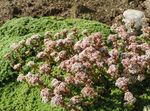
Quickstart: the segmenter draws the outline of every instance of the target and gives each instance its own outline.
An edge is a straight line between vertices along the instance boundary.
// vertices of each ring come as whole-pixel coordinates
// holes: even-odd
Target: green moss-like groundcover
[[[24,38],[27,38],[34,34],[38,33],[42,35],[43,33],[47,31],[51,31],[53,34],[65,28],[77,27],[79,31],[81,31],[85,29],[87,29],[91,32],[102,32],[106,38],[109,35],[110,31],[108,26],[94,21],[75,19],[66,19],[54,17],[47,17],[37,18],[25,17],[23,18],[15,19],[11,20],[6,23],[1,27],[0,28],[0,111],[61,111],[66,109],[56,108],[55,108],[49,105],[51,104],[43,104],[41,101],[40,95],[40,91],[37,87],[31,88],[29,88],[27,84],[21,83],[16,82],[17,72],[13,71],[3,57],[6,52],[10,51],[9,46],[11,44],[20,40]],[[140,85],[136,86],[136,88],[132,91],[136,94],[141,95],[137,97],[138,100],[134,107],[123,107],[122,101],[123,99],[123,95],[121,91],[117,89],[113,84],[112,87],[112,92],[103,99],[100,103],[96,105],[98,107],[91,107],[89,110],[87,107],[87,110],[94,111],[124,111],[122,110],[128,111],[132,111],[133,110],[138,111],[142,110],[143,106],[146,105],[150,104],[150,96],[147,95],[150,94],[150,85],[147,84],[150,82],[150,80],[148,79],[145,81]],[[140,90],[138,89],[141,88]]]

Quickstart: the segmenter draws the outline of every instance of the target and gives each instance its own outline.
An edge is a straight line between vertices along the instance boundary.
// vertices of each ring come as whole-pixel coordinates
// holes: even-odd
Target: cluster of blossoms
[[[104,40],[102,33],[98,32],[90,35],[88,31],[84,30],[81,34],[85,37],[80,41],[78,32],[76,28],[71,29],[71,33],[66,29],[54,35],[54,39],[51,32],[45,32],[45,38],[41,38],[39,35],[35,35],[30,38],[23,40],[18,43],[12,44],[13,53],[6,54],[5,57],[9,60],[11,65],[13,69],[18,71],[21,73],[25,73],[18,76],[17,81],[23,82],[22,81],[26,82],[30,85],[40,86],[41,90],[41,98],[44,103],[50,102],[52,105],[65,107],[66,109],[75,110],[83,110],[82,108],[92,105],[96,104],[97,100],[103,96],[103,93],[108,92],[109,88],[106,87],[104,83],[113,80],[115,81],[115,86],[122,90],[124,94],[124,100],[126,104],[134,104],[136,101],[136,99],[130,90],[129,85],[134,83],[138,81],[142,82],[150,71],[150,44],[144,41],[150,40],[150,28],[148,25],[148,18],[143,18],[142,34],[138,37],[134,27],[134,22],[130,23],[131,24],[120,25],[122,16],[118,16],[115,21],[111,28],[112,32],[109,36],[107,41]],[[50,85],[46,85],[48,84],[41,78],[46,75],[50,81]],[[52,73],[54,67],[58,67],[60,74],[56,74]],[[30,71],[26,75],[26,71],[24,71],[24,66],[28,66]],[[35,58],[30,61],[26,60],[25,57],[30,58]]]
[[[18,76],[17,81],[23,82],[24,81],[31,85],[39,85],[43,87],[44,87],[44,84],[40,78],[41,77],[37,74],[32,74],[31,72],[27,72],[29,73],[25,75],[21,74]]]
[[[109,66],[108,73],[112,76],[116,78],[116,82],[115,85],[119,88],[123,90],[125,94],[124,95],[124,100],[129,104],[133,104],[136,102],[136,98],[133,95],[129,90],[128,86],[138,81],[142,81],[146,78],[146,74],[149,73],[150,73],[150,58],[149,54],[150,50],[150,44],[145,40],[150,40],[150,35],[149,30],[150,32],[149,22],[148,24],[149,20],[148,18],[143,18],[143,22],[141,35],[137,36],[138,33],[131,27],[129,32],[129,28],[126,27],[122,25],[123,26],[116,25],[116,23],[120,23],[121,18],[119,17],[118,16],[116,22],[112,27],[112,28],[115,33],[110,35],[108,38],[108,40],[112,45],[112,52],[110,53],[110,57],[108,60]],[[119,65],[119,60],[121,63],[121,65]],[[117,68],[119,67],[123,67],[121,69]],[[135,23],[131,24],[134,25],[134,24]],[[133,29],[132,31],[130,30]]]

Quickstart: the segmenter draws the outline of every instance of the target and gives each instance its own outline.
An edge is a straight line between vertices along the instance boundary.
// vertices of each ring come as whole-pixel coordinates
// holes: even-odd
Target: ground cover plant
[[[96,31],[101,30],[104,34],[106,37],[109,33],[109,27],[103,24],[96,22],[89,21],[76,19],[76,20],[69,19],[65,20],[61,18],[51,17],[45,17],[37,19],[29,17],[24,17],[26,18],[14,19],[10,21],[9,21],[0,28],[0,42],[1,40],[0,47],[0,64],[1,62],[0,69],[0,81],[1,89],[0,97],[1,95],[0,102],[0,110],[4,110],[8,111],[15,110],[22,110],[26,111],[35,110],[35,111],[40,110],[56,110],[52,108],[51,109],[50,105],[42,104],[41,101],[41,97],[40,99],[38,95],[39,93],[39,89],[37,88],[31,88],[31,89],[25,84],[18,84],[18,82],[16,82],[16,80],[18,73],[10,68],[8,64],[9,63],[5,61],[3,57],[5,53],[10,51],[11,49],[9,48],[10,44],[11,44],[20,40],[23,39],[30,37],[31,35],[39,33],[39,34],[44,35],[45,32],[49,30],[54,34],[54,33],[59,32],[59,30],[66,28],[70,28],[76,26],[79,30],[80,31],[85,29],[86,27],[89,31],[94,32],[98,32]]]
[[[133,30],[127,30],[124,26],[120,26],[118,19],[115,24],[111,27],[112,33],[110,36],[108,27],[99,23],[82,20],[69,20],[57,19],[57,23],[53,18],[44,18],[40,20],[29,18],[25,18],[19,21],[27,28],[18,27],[23,33],[19,31],[15,32],[16,27],[13,31],[10,31],[7,25],[1,28],[1,35],[6,36],[8,33],[11,36],[20,36],[20,41],[15,42],[13,41],[7,45],[8,50],[7,50],[2,53],[6,60],[4,60],[7,68],[0,74],[4,77],[0,80],[4,83],[1,89],[3,93],[1,95],[2,99],[2,110],[21,110],[19,109],[28,110],[63,110],[57,106],[62,106],[66,110],[132,110],[141,109],[149,103],[149,96],[147,96],[150,87],[145,85],[149,82],[149,45],[148,41],[149,33],[147,22],[143,22],[143,35],[139,36],[136,36],[135,31],[132,26],[129,27]],[[25,34],[32,33],[32,31],[37,34],[32,34],[25,36],[20,34]],[[16,75],[20,74],[17,79],[20,82],[16,82]],[[10,100],[6,95],[10,97],[17,100]],[[20,106],[16,106],[18,102],[21,102]],[[13,80],[6,86],[9,80]],[[9,69],[11,73],[5,72]],[[39,26],[40,21],[43,27]],[[38,23],[32,26],[31,23]],[[27,27],[31,26],[31,31]],[[20,100],[16,99],[19,95]],[[53,109],[52,105],[57,107]],[[46,30],[45,26],[49,26]],[[32,30],[33,26],[36,30]],[[41,103],[42,100],[46,104]],[[44,109],[40,109],[43,105]],[[43,33],[37,33],[38,32],[45,32]],[[3,43],[4,46],[7,43]],[[10,44],[10,50],[8,47]],[[14,87],[18,86],[17,89]]]

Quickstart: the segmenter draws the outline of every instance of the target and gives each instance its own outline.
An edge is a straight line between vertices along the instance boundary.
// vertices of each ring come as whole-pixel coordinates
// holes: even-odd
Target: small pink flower
[[[54,58],[55,63],[56,62],[60,62],[60,60],[59,56],[58,56]]]
[[[90,97],[94,96],[95,93],[94,88],[93,88],[89,86],[85,86],[81,91],[82,95],[85,97]]]
[[[85,49],[85,48],[90,46],[90,42],[92,41],[89,41],[83,40],[80,46],[82,49],[82,50]]]
[[[36,40],[40,39],[40,35],[36,34],[37,35],[32,35],[31,38],[32,40]]]
[[[124,67],[128,67],[130,63],[130,62],[129,58],[125,58],[127,59],[122,59],[121,63],[122,63]]]
[[[53,48],[51,47],[45,47],[44,52],[47,52],[45,53],[50,54],[53,50]]]
[[[146,50],[150,49],[150,45],[146,43],[144,43],[140,45],[141,49],[145,51]]]
[[[51,82],[51,86],[54,87],[60,86],[58,85],[62,82],[54,78]]]
[[[50,95],[49,89],[47,88],[43,88],[45,89],[42,89],[40,94],[42,98],[43,97],[49,97]]]
[[[150,32],[150,27],[143,27],[142,30],[145,35],[145,33],[149,34]]]
[[[144,62],[148,60],[148,56],[146,55],[141,55],[138,59],[140,60],[138,61],[143,61]]]
[[[118,26],[117,23],[113,23],[115,24],[112,24],[111,29],[112,32],[116,32],[117,26]]]
[[[54,57],[53,58],[57,56],[58,54],[58,52],[54,51],[50,53],[50,56]]]
[[[78,61],[80,61],[78,54],[76,54],[71,58],[70,59],[70,63],[74,63]]]
[[[141,81],[145,80],[145,75],[143,74],[139,74],[137,78],[138,81],[143,82]]]
[[[146,49],[146,54],[150,59],[150,49],[149,49],[147,51]]]
[[[85,68],[90,69],[92,68],[92,66],[90,62],[87,61],[82,63]]]
[[[116,49],[112,49],[110,53],[110,56],[113,58],[118,59],[119,55],[119,51]]]
[[[96,61],[96,64],[98,68],[103,68],[104,64],[104,62],[102,62]]]
[[[67,61],[62,61],[59,66],[61,69],[65,70],[66,69],[66,65],[65,62]]]
[[[82,41],[77,41],[75,45],[74,46],[74,50],[78,52],[82,51],[81,44],[80,46],[81,42]]]
[[[61,82],[59,85],[54,88],[54,94],[59,94],[63,93],[64,94],[68,94],[70,91],[68,88],[66,83],[65,82]]]
[[[121,32],[119,36],[124,40],[126,40],[128,36],[127,32]]]
[[[138,59],[138,56],[135,55],[131,57],[130,60],[130,61],[132,64],[137,63]]]
[[[41,37],[37,34],[38,35],[33,35],[29,38],[27,39],[25,44],[28,46],[32,45],[33,43],[37,43],[37,42],[40,38]]]
[[[47,88],[43,88],[45,89],[42,89],[40,94],[42,98],[42,102],[47,103],[49,100],[50,92],[49,94],[49,89]]]
[[[102,55],[107,55],[108,53],[108,47],[106,46],[102,46],[99,50]]]
[[[28,66],[32,68],[36,65],[35,64],[34,61],[30,61],[27,63],[27,67]]]
[[[88,48],[84,49],[86,51],[84,52],[88,54],[89,53],[94,53],[96,50],[93,46],[89,46],[91,47],[86,47]]]
[[[47,38],[45,39],[44,40],[44,45],[46,45],[46,47],[49,43],[49,41],[52,41],[48,38]]]
[[[70,45],[71,47],[74,43],[73,39],[70,37],[68,37],[64,39],[64,44],[66,45]]]
[[[41,82],[39,75],[32,75],[32,77],[28,78],[28,83],[33,84],[31,85],[36,85],[40,82]]]
[[[67,55],[67,51],[63,50],[59,52],[58,55],[59,60],[63,60],[66,59]]]
[[[141,69],[140,66],[141,68],[140,64],[142,63],[138,64],[139,59],[138,61],[139,56],[134,55],[130,60],[130,63],[128,67],[128,71],[132,74],[133,74],[137,73],[141,71]]]
[[[63,103],[63,99],[62,95],[55,95],[55,96],[51,98],[51,105],[58,106],[59,106]]]
[[[130,93],[129,91],[125,93],[124,96],[124,100],[131,104],[134,104],[136,101],[136,99],[131,92]]]
[[[99,51],[95,51],[95,52],[91,54],[91,59],[92,57],[93,61],[96,61],[101,59],[101,55]]]
[[[118,75],[118,69],[116,65],[113,64],[109,66],[107,73],[108,73],[113,77],[119,76]]]
[[[113,58],[111,57],[107,59],[107,63],[109,66],[116,63],[116,60]]]
[[[133,51],[134,53],[138,47],[137,43],[131,43],[131,45],[129,45],[128,49]]]
[[[64,45],[63,43],[63,39],[58,39],[56,42],[56,47],[60,47]]]
[[[17,81],[21,82],[25,80],[25,76],[22,74],[20,74],[17,79]]]
[[[138,54],[134,52],[129,51],[131,52],[124,52],[122,53],[122,57],[123,59],[127,58],[131,58],[133,56]]]
[[[128,39],[128,41],[130,44],[135,42],[136,38],[136,36],[130,36]]]
[[[74,62],[76,63],[72,64],[71,69],[72,72],[75,72],[83,70],[83,64],[78,62]]]
[[[26,80],[30,79],[33,75],[31,72],[27,72],[29,73],[25,76]]]
[[[74,76],[70,75],[69,75],[65,78],[65,82],[69,84],[72,83],[74,83]]]
[[[127,33],[125,27],[126,26],[121,26],[117,28],[118,34],[118,36],[122,38],[124,41],[126,39],[128,34]]]
[[[17,65],[16,63],[13,67],[14,70],[19,70],[21,68],[21,64],[19,62]]]
[[[50,73],[51,68],[48,64],[44,64],[40,66],[40,69],[41,73],[46,73],[46,74]]]
[[[126,89],[128,82],[130,80],[124,77],[119,77],[116,81],[115,85],[119,88],[124,90],[125,87]]]
[[[109,39],[112,43],[113,42],[117,41],[117,35],[116,34],[114,35],[115,34],[110,34],[108,38],[108,41]]]
[[[87,81],[88,77],[86,73],[82,72],[78,72],[77,74],[76,72],[75,79],[76,84],[81,83],[85,83]]]
[[[80,61],[85,60],[87,59],[87,56],[84,49],[80,54],[79,52],[78,58],[79,56],[79,60],[82,60]]]
[[[48,103],[49,102],[49,98],[47,96],[43,96],[42,99],[43,104],[44,103]]]
[[[79,96],[73,96],[70,100],[72,104],[76,104],[80,103],[81,100]]]
[[[44,45],[48,48],[53,50],[54,49],[56,45],[56,41],[53,41],[50,39],[47,40],[47,38],[44,42]]]
[[[131,74],[135,74],[140,72],[141,70],[140,65],[136,64],[130,64],[128,68],[128,70]]]
[[[102,37],[103,37],[101,33],[99,32],[96,33],[91,36],[93,36],[92,39],[94,43],[95,48],[100,48],[100,47],[102,44]]]
[[[44,52],[39,52],[36,57],[39,58],[45,58],[46,57],[46,53]]]

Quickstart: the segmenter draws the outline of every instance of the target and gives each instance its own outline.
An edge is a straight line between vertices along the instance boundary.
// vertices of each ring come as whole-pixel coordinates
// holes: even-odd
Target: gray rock
[[[125,11],[124,10],[123,17],[124,17],[123,22],[125,22],[125,24],[127,24],[133,21],[134,21],[135,25],[135,28],[137,31],[141,29],[142,23],[142,18],[146,17],[145,16],[144,12],[137,10],[129,9]]]

